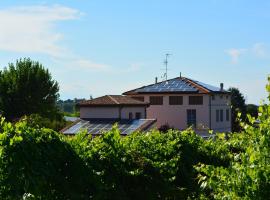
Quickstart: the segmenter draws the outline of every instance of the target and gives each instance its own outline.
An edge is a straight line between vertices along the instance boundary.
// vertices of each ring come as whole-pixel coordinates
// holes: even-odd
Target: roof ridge
[[[212,92],[210,90],[199,84],[190,79],[185,77],[185,81],[186,79],[188,83],[189,81],[190,85],[191,83],[192,85],[193,86],[200,90],[203,90],[203,92],[208,92],[206,93]]]
[[[153,86],[153,85],[162,83],[167,81],[171,81],[171,80],[179,78],[180,77],[174,77],[176,78],[166,79],[168,80],[159,81],[156,83],[154,83],[142,86],[131,90],[130,90],[127,91],[121,94],[126,95],[129,93],[138,89],[142,89],[146,87]]]
[[[119,102],[110,95],[107,95],[111,100],[117,104],[119,104]]]

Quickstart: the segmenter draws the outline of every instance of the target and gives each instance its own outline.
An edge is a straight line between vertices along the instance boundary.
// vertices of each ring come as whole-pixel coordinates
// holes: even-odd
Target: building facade
[[[203,133],[212,130],[216,132],[231,132],[231,110],[230,106],[231,98],[230,93],[223,89],[223,84],[219,87],[215,87],[201,82],[182,77],[178,77],[170,80],[160,82],[125,92],[123,94],[144,102],[146,102],[150,104],[146,111],[148,118],[153,118],[157,119],[157,127],[164,125],[168,125],[171,127],[178,129],[183,130],[191,126],[199,133]]]

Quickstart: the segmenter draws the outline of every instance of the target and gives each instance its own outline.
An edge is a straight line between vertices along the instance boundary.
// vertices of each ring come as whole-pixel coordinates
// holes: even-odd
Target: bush
[[[17,123],[14,127],[11,123],[7,123],[2,120],[0,130],[1,130],[0,139],[0,199],[22,199],[23,196],[33,196],[37,199],[87,199],[95,193],[97,184],[95,176],[76,153],[69,143],[59,134],[49,129],[35,129],[27,126],[25,122]]]
[[[69,122],[65,121],[64,117],[59,112],[58,116],[53,119],[46,118],[39,116],[41,115],[35,114],[31,114],[30,116],[26,116],[22,117],[20,121],[26,121],[27,125],[34,128],[47,128],[52,129],[56,131],[59,131],[68,125]]]
[[[218,166],[202,163],[197,166],[197,169],[200,173],[198,177],[201,188],[201,199],[216,199],[269,199],[270,195],[270,146],[270,105],[264,105],[259,108],[259,116],[257,119],[248,115],[248,123],[241,123],[242,132],[235,134],[229,134],[226,138],[224,134],[219,134],[215,141],[210,140],[211,146],[217,146],[228,149],[219,153],[219,158],[229,158],[229,166]],[[270,76],[267,88],[270,95]]]
[[[185,198],[198,195],[199,186],[196,181],[197,173],[193,166],[206,159],[209,164],[223,163],[215,160],[215,155],[211,154],[211,147],[204,148],[206,142],[191,130],[182,132],[170,130],[166,135],[155,130],[146,134],[136,133],[122,138],[116,126],[112,130],[99,137],[93,139],[83,132],[70,139],[49,129],[34,127],[25,121],[13,125],[2,120],[0,130],[0,144],[1,148],[0,167],[0,199],[19,199],[26,195],[32,195],[37,199],[144,199]]]

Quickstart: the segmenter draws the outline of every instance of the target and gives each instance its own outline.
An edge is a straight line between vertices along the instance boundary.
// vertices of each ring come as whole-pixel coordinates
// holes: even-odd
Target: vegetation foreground
[[[52,130],[43,128],[34,128],[23,121],[13,125],[2,120],[0,128],[0,199],[189,199],[267,199],[270,195],[270,116],[270,106],[261,106],[259,116],[260,124],[254,124],[255,118],[249,118],[249,124],[242,124],[243,132],[231,134],[218,134],[215,139],[205,140],[198,136],[190,129],[182,132],[171,130],[167,134],[154,130],[146,134],[136,133],[126,137],[121,137],[116,127],[100,137],[92,138],[83,133],[73,137],[68,138]]]
[[[62,200],[107,199],[254,199],[270,199],[270,105],[265,104],[259,108],[259,113],[256,118],[249,116],[245,117],[238,115],[243,121],[235,125],[237,132],[233,133],[219,133],[214,139],[205,140],[195,134],[191,128],[182,132],[174,130],[170,130],[166,133],[153,130],[147,133],[134,133],[125,137],[121,137],[117,127],[99,137],[93,138],[83,132],[73,137],[67,137],[51,129],[40,127],[47,127],[59,130],[66,123],[55,104],[58,98],[58,84],[51,77],[50,73],[40,64],[27,59],[17,61],[16,65],[12,65],[0,72],[0,113],[10,121],[16,121],[23,116],[21,121],[15,124],[7,122],[0,118],[0,199],[7,200],[27,199]],[[266,87],[270,94],[270,83]],[[236,104],[240,102],[236,97]],[[234,93],[240,93],[234,89]],[[235,118],[237,112],[233,112]],[[37,88],[35,92],[32,88]]]

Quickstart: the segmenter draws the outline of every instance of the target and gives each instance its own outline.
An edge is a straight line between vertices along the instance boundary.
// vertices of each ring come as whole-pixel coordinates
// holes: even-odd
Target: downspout
[[[212,98],[210,94],[209,96],[209,127],[210,131],[212,128],[211,125],[212,127],[211,122],[211,98]]]
[[[144,115],[145,113],[144,118],[147,119],[146,110],[146,105],[144,108]]]
[[[119,120],[121,120],[122,116],[121,117],[122,108],[124,107],[120,106],[119,109]]]

